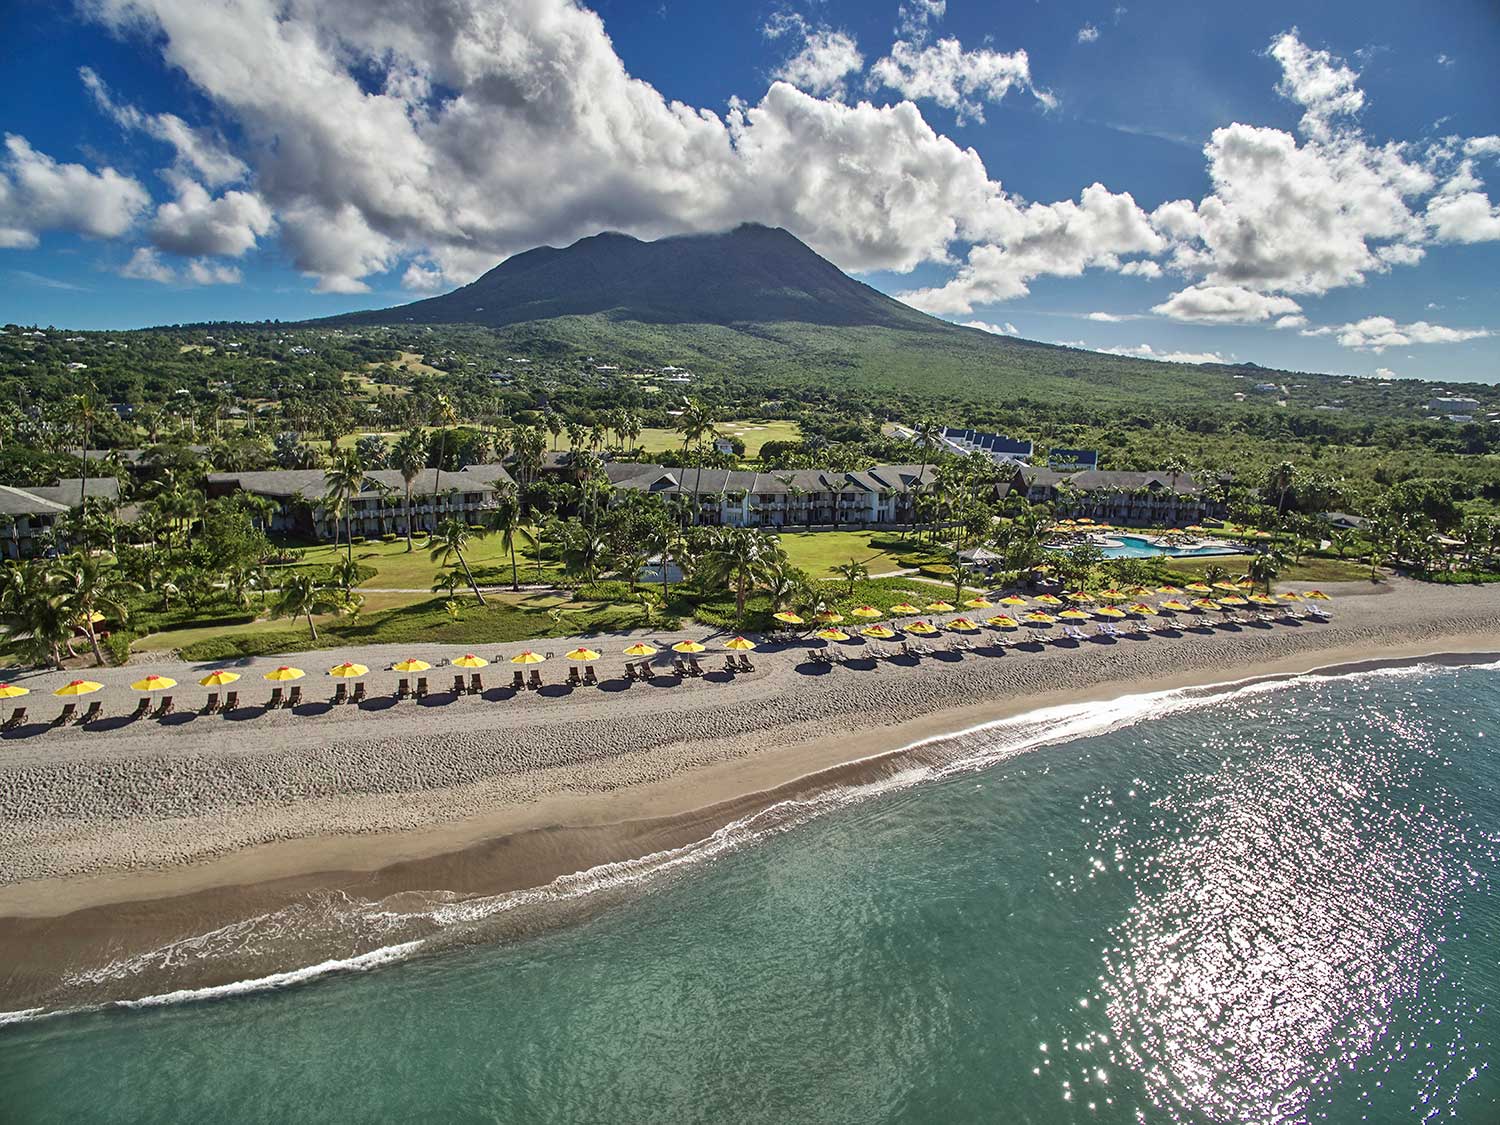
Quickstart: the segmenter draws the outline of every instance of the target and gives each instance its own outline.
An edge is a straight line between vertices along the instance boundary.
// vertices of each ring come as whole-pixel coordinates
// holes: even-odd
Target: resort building
[[[120,495],[118,479],[109,476],[84,480],[80,478],[59,479],[54,485],[23,488],[0,485],[0,556],[13,559],[32,556],[35,552],[38,540],[53,527],[58,517],[80,507],[85,496],[112,504],[117,503]]]
[[[1144,472],[1091,470],[1068,472],[1021,465],[1010,482],[999,486],[1002,495],[1020,491],[1030,503],[1051,503],[1058,517],[1091,519],[1116,525],[1180,527],[1225,515],[1223,504],[1208,499],[1200,483],[1190,473]]]
[[[799,470],[776,472],[668,467],[652,464],[611,462],[603,466],[618,500],[632,492],[682,496],[689,505],[695,492],[699,496],[695,522],[708,526],[811,527],[823,526],[895,526],[910,523],[914,514],[914,493],[937,476],[934,466],[877,466],[867,471]]]
[[[322,542],[335,538],[334,515],[325,507],[326,479],[322,469],[210,473],[206,484],[210,498],[241,492],[273,500],[278,506],[267,527],[273,532]],[[432,530],[451,516],[473,525],[498,504],[500,494],[515,485],[504,465],[473,465],[459,471],[424,470],[412,481],[411,530]],[[399,470],[373,470],[365,473],[364,487],[353,500],[350,512],[338,515],[338,535],[344,532],[346,518],[351,519],[353,536],[405,535],[407,529],[406,486]]]
[[[1047,456],[1047,467],[1055,471],[1064,472],[1073,472],[1098,469],[1099,455],[1097,451],[1083,450],[1054,449]]]
[[[941,445],[949,452],[965,455],[976,452],[985,454],[998,464],[1024,463],[1033,456],[1033,443],[1029,440],[1012,439],[1003,435],[953,427],[944,427],[940,434]]]

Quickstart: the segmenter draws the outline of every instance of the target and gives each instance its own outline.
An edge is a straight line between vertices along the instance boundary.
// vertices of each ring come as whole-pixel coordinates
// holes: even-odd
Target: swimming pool
[[[1119,544],[1100,548],[1105,558],[1143,558],[1163,556],[1186,557],[1238,554],[1242,553],[1238,548],[1210,546],[1186,548],[1160,547],[1141,536],[1119,534],[1109,536]],[[1067,549],[1062,547],[1053,547],[1058,550]]]

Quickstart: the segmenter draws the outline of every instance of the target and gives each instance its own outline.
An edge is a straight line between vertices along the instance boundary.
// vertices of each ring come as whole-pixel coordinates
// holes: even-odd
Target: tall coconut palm
[[[449,428],[457,422],[457,415],[452,403],[446,395],[440,393],[435,398],[433,405],[433,420],[439,427],[439,443],[435,465],[434,492],[433,490],[434,516],[436,517],[437,498],[440,493],[440,482],[446,454],[446,441]]]
[[[786,559],[776,537],[756,528],[720,528],[710,540],[702,561],[708,582],[721,582],[734,591],[736,602],[736,624],[743,620],[745,603],[755,583],[767,577]]]
[[[464,572],[467,581],[481,606],[487,604],[473,576],[463,552],[471,543],[472,533],[462,519],[451,517],[443,522],[431,538],[430,559],[446,566],[456,561]]]
[[[8,562],[0,573],[0,635],[8,637],[38,660],[44,659],[54,667],[61,667],[63,650],[71,635],[73,622],[72,611],[56,594],[50,582],[46,563],[39,559],[22,562]]]
[[[412,492],[414,483],[426,465],[427,443],[420,430],[412,429],[398,439],[391,451],[390,458],[393,465],[401,474],[404,486],[405,532],[408,552],[413,551],[412,532]]]
[[[519,500],[514,489],[507,487],[500,491],[497,506],[494,510],[493,517],[495,528],[501,533],[501,548],[509,554],[512,566],[512,590],[519,590],[516,542],[521,532],[521,517]]]
[[[1295,482],[1295,468],[1291,462],[1283,461],[1269,472],[1266,485],[1267,491],[1277,494],[1277,509],[1278,515],[1284,512],[1287,493],[1291,490]]]
[[[326,584],[320,575],[305,570],[288,575],[283,581],[271,611],[274,617],[304,617],[307,621],[312,639],[317,642],[318,636],[314,614],[346,612],[358,602],[349,595]]]
[[[121,577],[112,564],[106,564],[98,555],[76,552],[56,562],[48,574],[49,584],[72,618],[84,630],[98,666],[105,664],[99,641],[95,617],[122,623],[128,618],[129,611],[126,599],[131,592],[141,592],[142,586]]]
[[[869,571],[866,565],[852,558],[845,563],[836,565],[831,568],[832,572],[845,580],[846,586],[846,596],[852,598],[856,583],[869,577]]]
[[[357,448],[336,453],[330,466],[325,472],[325,504],[331,511],[342,512],[346,522],[346,557],[352,561],[352,517],[356,498],[363,489],[365,473],[363,460]],[[335,515],[335,544],[337,540],[337,519]]]

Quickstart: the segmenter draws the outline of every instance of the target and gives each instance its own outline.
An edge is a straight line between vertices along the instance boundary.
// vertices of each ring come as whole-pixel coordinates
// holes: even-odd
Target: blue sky
[[[0,116],[0,320],[77,327],[124,327],[204,319],[295,319],[410,300],[466,282],[510,253],[611,228],[651,237],[754,220],[785,226],[846,269],[934,314],[1032,338],[1162,357],[1239,359],[1295,369],[1463,380],[1500,378],[1500,9],[1490,2],[1282,5],[906,2],[709,3],[545,0],[97,0],[78,5],[11,0],[0,55],[7,90]]]

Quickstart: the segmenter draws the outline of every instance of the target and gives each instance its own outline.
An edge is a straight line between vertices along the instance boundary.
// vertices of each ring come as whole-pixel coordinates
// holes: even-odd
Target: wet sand
[[[929,655],[914,666],[858,660],[823,671],[807,664],[805,647],[759,653],[753,675],[581,689],[569,695],[473,698],[379,710],[193,719],[175,726],[152,723],[6,740],[0,760],[0,875],[0,1010],[109,1001],[253,978],[332,958],[350,958],[403,940],[441,941],[452,930],[431,908],[538,887],[571,873],[689,845],[781,801],[860,781],[921,761],[924,750],[896,753],[924,739],[1044,707],[1366,661],[1500,650],[1500,590],[1395,584],[1336,588],[1332,622],[1195,628],[1141,639],[991,648],[992,630],[975,637],[975,652]],[[534,902],[527,911],[502,910],[463,938],[488,940],[605,904],[608,894]],[[215,931],[193,957],[149,952]],[[369,651],[346,654],[376,668],[403,654]],[[270,918],[282,929],[271,941],[249,920]],[[371,692],[390,690],[394,674],[372,675]],[[152,666],[186,681],[202,670]],[[359,924],[348,926],[348,903],[362,903]],[[107,964],[126,971],[78,976]],[[251,684],[262,661],[242,670]]]

